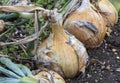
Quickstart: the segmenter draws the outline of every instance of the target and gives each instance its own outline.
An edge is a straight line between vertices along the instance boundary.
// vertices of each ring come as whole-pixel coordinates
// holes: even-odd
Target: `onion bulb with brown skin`
[[[72,34],[84,44],[85,44],[86,47],[92,47],[92,48],[100,45],[105,36],[106,32],[106,28],[105,23],[102,16],[101,16],[99,12],[97,12],[97,9],[91,4],[89,0],[82,0],[82,2],[79,8],[78,8],[73,12],[69,15],[68,16],[65,20],[64,25],[65,29]]]
[[[39,79],[38,83],[66,83],[64,79],[57,73],[55,71],[49,70],[45,71],[47,70],[42,70],[44,71],[40,71],[37,75],[36,73],[35,78]]]
[[[91,3],[93,3],[97,9],[99,10],[100,13],[103,17],[106,23],[106,24],[108,27],[113,26],[114,24],[117,23],[118,20],[118,13],[117,10],[115,8],[111,3],[109,0],[91,0]],[[94,3],[93,3],[94,2]]]
[[[77,72],[83,72],[84,74],[85,70],[86,64],[88,60],[88,55],[86,49],[83,44],[72,35],[67,32],[65,32],[63,27],[62,24],[62,15],[58,13],[56,13],[58,12],[54,10],[50,12],[48,12],[50,13],[46,15],[48,15],[48,19],[50,19],[50,26],[52,30],[52,31],[48,38],[44,41],[43,42],[39,47],[37,51],[37,55],[34,58],[38,61],[44,64],[41,65],[49,69],[51,69],[57,72],[61,75],[66,78],[71,78],[75,76],[75,75],[79,73]]]

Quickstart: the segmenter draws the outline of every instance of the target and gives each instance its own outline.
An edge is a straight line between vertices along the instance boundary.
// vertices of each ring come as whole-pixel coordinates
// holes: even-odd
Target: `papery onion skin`
[[[51,70],[46,70],[48,71],[42,70],[44,71],[40,71],[37,75],[36,73],[35,78],[39,79],[40,83],[44,82],[47,83],[51,83],[50,79],[51,80],[55,82],[53,83],[66,83],[64,79],[57,73]]]
[[[75,11],[69,15],[68,16],[65,21],[64,24],[66,30],[72,34],[76,36],[75,37],[81,41],[86,47],[91,47],[91,48],[99,46],[104,38],[106,33],[107,27],[106,29],[105,23],[102,16],[100,14],[94,6],[91,6],[90,2],[88,1],[90,0],[83,0],[82,3],[82,5]],[[74,23],[72,22],[77,21],[88,22],[92,24],[98,29],[98,33],[96,34],[94,34],[91,30],[84,26],[81,26],[81,27],[77,25]]]
[[[51,34],[48,39],[44,41],[38,49],[38,53],[40,56],[39,58],[50,63],[55,63],[60,65],[61,68],[62,66],[62,70],[60,71],[64,71],[66,75],[65,77],[74,76],[75,76],[78,70],[78,62],[77,57],[74,51],[71,46],[66,43],[65,42],[67,37],[66,35],[64,36],[63,32],[61,35],[61,31],[58,29],[56,29],[60,32],[56,32],[60,35],[57,35]],[[42,52],[41,52],[44,47],[46,52],[44,55]],[[54,45],[50,45],[50,46],[51,47],[47,46],[47,44],[52,44]],[[52,36],[56,37],[55,38],[54,37],[52,41]],[[57,27],[56,27],[54,28],[59,28]]]
[[[109,0],[99,0],[95,2],[97,4],[95,6],[103,17],[104,21],[105,19],[106,24],[108,27],[113,26],[116,22],[117,24],[118,18],[118,13],[114,6],[113,6]],[[95,0],[90,0],[93,1]]]
[[[62,25],[62,22],[58,22],[60,21],[58,20],[60,16],[59,14],[58,16],[54,16],[54,19],[58,21],[54,22],[56,21],[52,22],[51,20],[51,25],[50,25],[52,29],[52,32],[48,38],[39,46],[37,53],[38,55],[34,57],[37,57],[38,61],[40,61],[44,63],[45,64],[50,64],[48,65],[53,68],[50,69],[54,70],[66,78],[73,78],[79,71],[83,72],[85,71],[85,67],[87,62],[88,55],[84,46],[84,45],[73,36],[70,35],[66,33],[65,32]]]

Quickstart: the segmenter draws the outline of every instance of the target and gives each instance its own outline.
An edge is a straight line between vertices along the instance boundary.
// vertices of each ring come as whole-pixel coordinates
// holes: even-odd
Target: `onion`
[[[51,70],[47,71],[40,71],[36,76],[35,74],[35,78],[39,79],[39,83],[61,83],[65,83],[65,80],[57,73]],[[52,82],[52,81],[53,81],[54,82]]]
[[[97,0],[95,3],[97,4],[95,5],[98,10],[99,10],[105,21],[107,26],[113,26],[118,20],[118,13],[114,6],[113,6],[109,0]],[[95,0],[91,0],[92,2]]]
[[[62,25],[62,18],[61,14],[59,14],[54,11],[52,11],[52,14],[46,14],[51,16],[48,16],[50,20],[51,17],[50,23],[51,29],[52,27],[52,32],[48,38],[40,45],[37,51],[37,55],[35,56],[35,60],[36,59],[40,62],[45,63],[43,64],[42,65],[46,66],[47,64],[47,68],[49,68],[57,72],[61,75],[65,77],[66,78],[71,78],[73,77],[80,71],[84,73],[85,71],[86,64],[88,59],[88,55],[85,48],[83,44],[72,35],[68,33],[65,33],[64,29]]]
[[[94,6],[93,7],[89,0],[82,0],[81,6],[78,8],[73,12],[69,15],[68,16],[65,21],[64,24],[65,29],[71,33],[72,34],[83,43],[84,43],[86,47],[95,47],[101,44],[101,43],[105,36],[106,32],[106,28],[105,23],[102,16],[101,16],[99,12],[98,13]]]

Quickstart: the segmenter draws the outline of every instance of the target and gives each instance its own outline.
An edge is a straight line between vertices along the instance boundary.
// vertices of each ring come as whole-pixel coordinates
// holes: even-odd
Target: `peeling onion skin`
[[[97,0],[94,5],[95,5],[95,6],[99,11],[103,17],[106,23],[106,25],[110,27],[117,23],[118,19],[118,13],[114,6],[113,6],[109,0]],[[91,0],[92,3],[94,0]]]
[[[97,10],[92,4],[91,5],[89,0],[83,0],[81,6],[69,15],[68,16],[65,21],[64,24],[64,28],[69,32],[72,34],[79,40],[87,47],[93,48],[99,46],[104,38],[106,33],[107,27],[106,29],[105,22],[103,19],[103,18]],[[90,24],[95,27],[96,27],[98,31],[91,29],[89,27]],[[84,23],[79,25],[75,23],[76,22],[80,22],[79,21]],[[88,26],[86,27],[87,24],[86,23],[88,23]],[[86,25],[84,25],[85,22]],[[98,34],[95,34],[96,33]]]
[[[48,71],[42,70],[44,71],[41,71],[37,74],[35,76],[38,80],[39,78],[39,83],[52,83],[53,80],[53,83],[66,83],[64,79],[57,73],[51,70],[46,70]]]
[[[84,74],[85,70],[86,64],[88,60],[88,55],[86,49],[83,44],[72,35],[68,33],[65,32],[63,28],[61,20],[59,20],[60,15],[56,16],[56,15],[57,14],[53,15],[52,19],[50,20],[51,23],[50,25],[52,29],[52,33],[49,36],[39,47],[37,53],[38,55],[34,57],[38,60],[38,61],[44,63],[45,66],[47,63],[47,68],[49,68],[57,72],[62,76],[66,78],[72,78],[79,72],[83,72]],[[55,21],[51,21],[53,18],[54,20]]]

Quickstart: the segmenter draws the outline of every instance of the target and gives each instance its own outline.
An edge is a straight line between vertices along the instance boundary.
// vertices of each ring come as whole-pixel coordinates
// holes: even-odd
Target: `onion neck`
[[[62,15],[55,10],[52,11],[53,15],[51,15],[51,18],[50,23],[51,21],[50,25],[52,29],[52,32],[54,36],[54,38],[58,38],[61,39],[61,37],[66,36],[66,33],[65,32],[62,24],[63,20]]]
[[[62,35],[62,37],[66,36],[66,34],[62,26],[63,25],[57,24],[56,24],[52,26],[52,33],[53,33],[55,38],[61,38]]]
[[[79,10],[84,9],[90,7],[90,0],[82,0],[82,2],[79,8],[77,9]]]

